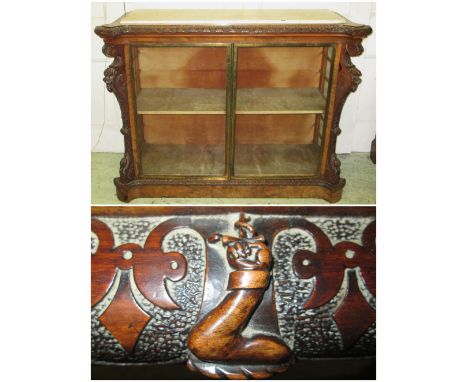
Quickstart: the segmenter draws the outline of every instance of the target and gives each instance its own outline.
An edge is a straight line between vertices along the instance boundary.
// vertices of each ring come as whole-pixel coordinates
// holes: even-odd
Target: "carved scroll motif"
[[[282,338],[300,359],[314,359],[318,357],[335,357],[366,356],[375,354],[375,335],[376,331],[375,316],[375,274],[375,229],[374,217],[317,216],[306,219],[301,218],[293,219],[275,220],[273,237],[269,238],[275,263],[273,279],[275,290],[275,301],[279,327]]]
[[[151,318],[136,302],[130,286],[130,279],[132,275],[138,289],[149,302],[163,309],[169,310],[181,308],[171,297],[165,285],[166,278],[177,282],[186,276],[187,262],[182,253],[174,252],[163,253],[161,249],[162,241],[166,234],[178,227],[177,223],[170,221],[161,224],[149,234],[143,248],[136,243],[126,243],[114,248],[114,240],[112,232],[106,224],[99,220],[93,218],[91,229],[96,235],[99,242],[96,252],[91,258],[91,303],[93,307],[100,302],[111,288],[118,272],[119,276],[118,288],[110,304],[98,319],[113,335],[128,353],[132,352],[140,334]]]
[[[124,136],[125,153],[120,163],[120,182],[127,183],[135,178],[131,140],[130,133],[130,119],[128,107],[127,85],[126,80],[124,53],[124,47],[121,45],[113,45],[106,43],[103,47],[102,51],[106,57],[113,57],[114,61],[110,65],[104,72],[104,81],[108,91],[115,94],[121,110],[122,124],[121,132]]]
[[[274,373],[286,370],[291,359],[291,351],[283,341],[277,337],[261,334],[248,338],[243,335],[243,331],[262,299],[265,291],[268,287],[271,275],[272,257],[263,236],[258,234],[254,228],[242,214],[235,226],[239,231],[239,238],[215,233],[207,240],[212,243],[221,242],[226,249],[227,262],[234,271],[230,273],[226,296],[222,302],[202,319],[192,330],[188,339],[188,346],[191,353],[187,366],[192,370],[197,370],[207,376],[217,378],[242,379],[251,378],[266,378]]]
[[[313,233],[317,246],[316,251],[300,250],[293,256],[293,270],[300,278],[305,279],[315,278],[315,285],[308,299],[304,304],[304,309],[316,309],[331,301],[337,294],[343,282],[344,273],[348,269],[354,269],[358,267],[367,288],[375,298],[376,294],[376,278],[375,265],[376,257],[375,234],[376,226],[375,221],[367,226],[362,235],[362,245],[347,241],[343,241],[333,246],[327,236],[317,227],[313,227]],[[360,290],[355,272],[349,272],[346,296],[333,314],[333,318],[337,324],[342,336],[345,349],[351,348],[375,321],[377,312],[366,301]]]

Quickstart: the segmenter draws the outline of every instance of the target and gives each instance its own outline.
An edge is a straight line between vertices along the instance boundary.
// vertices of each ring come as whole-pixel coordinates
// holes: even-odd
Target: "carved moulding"
[[[155,34],[203,33],[212,34],[226,33],[233,34],[266,34],[287,33],[300,34],[304,33],[311,34],[331,34],[348,35],[354,37],[367,37],[372,31],[370,26],[349,22],[337,24],[285,24],[281,25],[275,24],[262,24],[252,25],[253,24],[216,25],[120,25],[117,21],[116,23],[95,27],[95,33],[103,38],[116,38],[122,35]]]

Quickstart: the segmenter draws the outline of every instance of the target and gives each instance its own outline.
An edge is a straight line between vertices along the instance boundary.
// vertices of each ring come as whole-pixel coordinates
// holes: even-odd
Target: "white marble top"
[[[337,13],[329,10],[263,10],[253,9],[249,10],[243,9],[223,10],[219,9],[215,10],[203,10],[199,9],[189,10],[160,9],[158,10],[136,10],[128,12],[119,20],[119,24],[128,25],[191,25],[195,24],[202,25],[224,25],[247,24],[335,24],[348,22],[346,19]]]

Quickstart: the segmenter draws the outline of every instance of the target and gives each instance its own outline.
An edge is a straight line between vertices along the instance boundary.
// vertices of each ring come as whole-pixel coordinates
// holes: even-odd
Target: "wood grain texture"
[[[128,353],[132,353],[135,345],[141,332],[144,328],[150,319],[150,316],[143,311],[138,305],[132,295],[128,281],[126,278],[120,285],[112,303],[98,319],[113,335]]]
[[[333,315],[334,320],[337,324],[343,339],[345,349],[352,347],[367,330],[376,320],[376,312],[364,299],[358,285],[356,276],[354,273],[350,273],[349,285],[345,299]]]
[[[274,181],[267,179],[263,182],[259,180],[232,180],[229,182],[222,181],[192,180],[188,183],[187,179],[181,180],[174,179],[170,180],[142,179],[130,184],[126,184],[120,183],[119,178],[113,179],[117,189],[117,196],[121,201],[126,202],[137,198],[154,197],[192,197],[237,198],[241,197],[250,198],[261,197],[282,198],[320,198],[333,203],[341,199],[342,191],[342,184],[335,187],[319,181],[315,182],[306,179],[302,181],[296,179],[293,183],[289,180],[280,180]]]
[[[292,206],[294,205],[284,206],[273,205],[265,206],[252,206],[248,205],[240,206],[221,206],[217,205],[211,206],[152,206],[148,205],[136,206],[129,205],[123,206],[101,206],[95,205],[91,207],[91,216],[120,217],[143,217],[173,215],[183,216],[192,215],[201,215],[205,214],[209,215],[216,214],[243,213],[246,215],[252,214],[277,215],[298,215],[302,216],[317,215],[359,217],[375,217],[375,206],[354,206],[350,207],[334,206]]]

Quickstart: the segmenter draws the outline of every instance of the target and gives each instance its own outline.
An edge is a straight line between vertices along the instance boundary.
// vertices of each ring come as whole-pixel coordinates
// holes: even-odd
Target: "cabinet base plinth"
[[[177,197],[178,198],[320,198],[332,203],[338,202],[342,196],[342,191],[345,184],[345,179],[340,179],[338,183],[333,185],[320,181],[310,182],[296,182],[268,183],[232,181],[223,183],[219,182],[204,182],[178,183],[174,181],[169,182],[145,179],[135,180],[128,183],[122,183],[119,178],[115,178],[114,182],[116,186],[117,194],[118,199],[123,202],[128,202],[134,199],[139,198]]]

